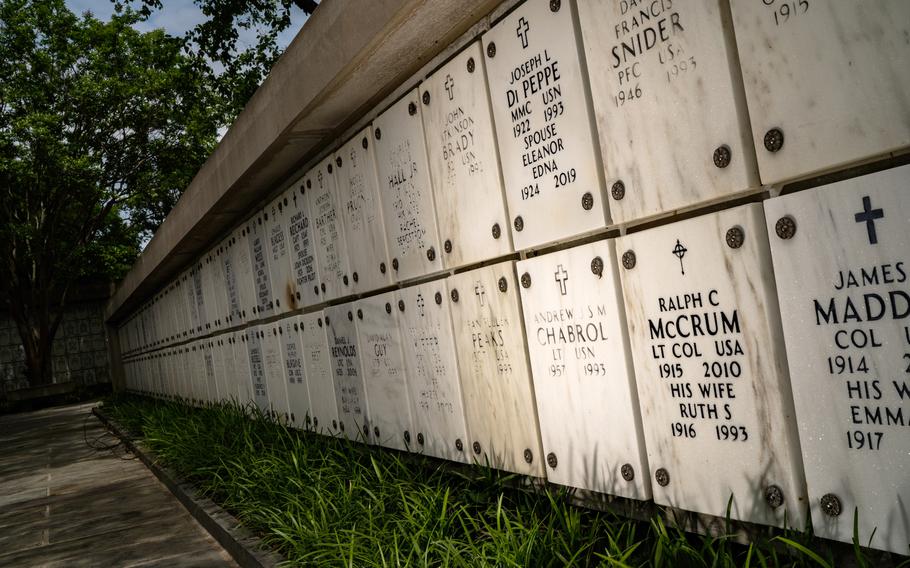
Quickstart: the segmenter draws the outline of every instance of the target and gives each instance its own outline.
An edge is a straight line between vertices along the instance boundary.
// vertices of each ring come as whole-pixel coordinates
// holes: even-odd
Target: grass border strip
[[[167,488],[196,520],[230,555],[242,568],[270,568],[287,562],[282,555],[264,546],[259,538],[240,525],[240,521],[210,499],[198,496],[192,485],[181,481],[172,471],[158,464],[156,458],[152,452],[137,445],[129,435],[96,405],[91,411],[110,431],[122,441],[125,445]]]

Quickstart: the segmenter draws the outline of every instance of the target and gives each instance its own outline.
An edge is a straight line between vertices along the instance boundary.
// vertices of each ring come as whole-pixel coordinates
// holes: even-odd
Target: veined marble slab
[[[727,197],[760,185],[727,0],[698,0],[633,3],[623,0],[586,0],[578,3],[580,25],[582,29],[607,186],[611,192],[610,209],[614,223],[628,222]]]
[[[304,360],[304,365],[311,406],[311,426],[314,431],[334,435],[338,433],[338,415],[333,374],[333,363],[330,353],[323,311],[319,311],[299,316],[304,330],[301,335],[301,344]]]
[[[339,213],[339,198],[336,186],[334,157],[328,156],[304,176],[307,192],[307,198],[313,224],[313,231],[316,247],[316,257],[320,280],[319,284],[322,302],[349,295],[351,291],[348,261],[342,222]]]
[[[266,375],[263,343],[265,326],[258,325],[249,327],[246,332],[246,338],[245,343],[248,351],[250,371],[252,386],[252,400],[263,413],[269,413],[270,409],[268,386],[268,380]]]
[[[355,303],[357,338],[366,397],[369,402],[370,419],[367,439],[379,445],[401,450],[409,450],[415,443],[412,438],[413,427],[411,413],[411,404],[402,346],[399,317],[395,292],[387,293],[360,300]]]
[[[354,320],[354,307],[353,303],[328,307],[324,309],[328,343],[334,377],[335,392],[338,410],[339,427],[343,435],[352,440],[368,442],[368,437],[364,432],[369,432],[369,410],[360,361],[360,352]]]
[[[270,316],[274,311],[274,302],[271,292],[268,245],[269,219],[266,211],[261,211],[247,222],[247,234],[253,271],[255,299],[255,305],[252,311],[255,319],[261,319]]]
[[[399,282],[442,270],[443,266],[441,244],[439,240],[427,155],[418,89],[414,89],[373,121],[373,143],[381,205],[389,254],[392,258],[391,275]]]
[[[901,554],[910,552],[910,376],[910,294],[906,280],[910,269],[910,166],[905,166],[766,201],[765,207],[791,377],[795,377],[793,391],[815,535],[852,543],[854,524],[853,512],[857,510],[859,543]]]
[[[305,371],[303,351],[301,345],[303,319],[299,316],[284,318],[279,322],[281,326],[282,351],[284,358],[288,404],[290,412],[290,424],[298,428],[309,428],[311,424],[311,407]]]
[[[599,153],[583,63],[582,47],[575,26],[575,2],[552,3],[547,0],[528,0],[495,25],[483,38],[487,73],[509,213],[512,218],[514,247],[518,250],[540,246],[604,228],[609,220],[608,207],[603,194],[603,184]]]
[[[283,330],[280,322],[273,323],[261,326],[264,367],[266,378],[270,409],[273,417],[279,420],[287,421],[290,417],[290,410],[287,391],[287,381],[285,370],[284,355],[282,351],[283,337]]]
[[[221,270],[224,280],[226,300],[226,311],[225,322],[227,327],[232,327],[243,322],[242,309],[243,304],[240,290],[241,284],[239,280],[239,270],[235,245],[235,233],[231,233],[220,245],[222,252],[220,256]]]
[[[296,290],[291,281],[291,256],[288,215],[290,202],[288,194],[294,192],[292,189],[274,199],[266,208],[270,215],[268,240],[270,281],[276,314],[294,310],[298,304],[295,295]]]
[[[203,357],[204,371],[204,379],[206,387],[206,395],[205,402],[212,403],[219,401],[219,395],[217,387],[217,378],[215,374],[215,369],[213,347],[213,342],[209,339],[203,342],[199,347]]]
[[[434,200],[444,263],[447,268],[458,267],[506,255],[512,252],[510,222],[505,205],[501,173],[483,62],[481,41],[475,41],[433,74],[420,86],[423,118],[427,141],[427,150],[434,191]]]
[[[233,245],[236,262],[241,302],[241,322],[249,321],[256,318],[253,309],[257,304],[256,295],[255,280],[252,257],[250,251],[248,222],[234,231],[235,241]]]
[[[881,0],[873,3],[799,0],[767,0],[760,2],[733,0],[731,5],[754,140],[762,181],[767,184],[808,176],[910,146],[910,120],[907,115],[910,96],[910,41],[910,3],[903,0]]]
[[[248,330],[233,332],[232,342],[231,340],[233,354],[234,366],[234,378],[238,391],[238,402],[242,405],[246,405],[254,400],[252,377],[252,371],[250,363],[249,350],[247,343]]]
[[[306,195],[306,185],[303,177],[289,189],[289,202],[286,214],[288,221],[289,240],[291,252],[291,269],[293,288],[294,309],[314,305],[320,302],[319,275],[316,259],[316,248],[312,217]]]
[[[514,263],[510,261],[457,274],[448,279],[450,294],[448,298],[452,318],[466,418],[471,436],[469,446],[472,459],[494,468],[537,477],[545,477],[545,463],[526,347],[519,292]]]
[[[802,529],[805,525],[806,491],[786,362],[769,248],[761,204],[751,204],[635,233],[615,239],[648,456],[653,478],[653,498],[657,503],[724,518],[730,502],[730,519]]]
[[[452,328],[451,315],[448,302],[449,293],[445,279],[397,290],[396,294],[408,382],[414,427],[410,447],[414,451],[449,460],[470,463],[468,435]]]
[[[380,199],[375,157],[373,151],[374,136],[372,126],[367,126],[339,149],[335,156],[337,188],[339,200],[339,212],[342,222],[351,274],[350,288],[352,293],[362,293],[392,285],[391,266],[386,241],[382,209]]]
[[[545,455],[549,458],[547,477],[551,482],[639,500],[651,499],[651,484],[635,381],[626,330],[626,323],[612,241],[599,241],[522,261],[517,264],[527,340]]]

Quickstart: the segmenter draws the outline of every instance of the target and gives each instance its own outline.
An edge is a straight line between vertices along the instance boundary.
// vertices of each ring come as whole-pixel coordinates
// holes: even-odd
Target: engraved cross
[[[561,264],[557,266],[557,271],[554,273],[556,282],[559,284],[561,295],[567,295],[566,281],[568,280],[568,273]]]
[[[526,19],[523,16],[519,21],[518,28],[516,28],[517,36],[521,41],[523,49],[528,47],[528,39],[527,34],[529,30],[529,25]]]
[[[481,282],[476,282],[474,290],[476,295],[479,297],[481,306],[484,306],[485,300],[485,289]]]
[[[454,81],[451,76],[447,74],[445,84],[444,82],[444,87],[447,92],[449,100],[453,100],[454,96],[453,88],[454,86]]]
[[[880,219],[884,217],[883,208],[872,209],[870,196],[864,196],[862,199],[864,210],[855,214],[855,221],[858,223],[865,222],[869,241],[870,244],[877,244],[877,236],[875,224],[875,220]]]

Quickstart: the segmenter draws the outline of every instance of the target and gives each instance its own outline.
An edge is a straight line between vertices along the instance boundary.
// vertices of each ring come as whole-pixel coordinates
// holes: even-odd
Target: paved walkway
[[[123,446],[111,447],[117,442],[90,413],[91,403],[0,417],[0,566],[101,566],[106,567],[145,566],[236,566],[229,556],[139,460],[128,454]]]

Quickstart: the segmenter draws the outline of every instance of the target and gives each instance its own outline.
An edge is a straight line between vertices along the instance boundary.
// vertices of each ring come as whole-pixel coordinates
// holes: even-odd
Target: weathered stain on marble
[[[483,62],[482,48],[479,40],[468,46],[420,85],[422,113],[427,141],[427,149],[440,239],[443,244],[442,257],[446,268],[454,268],[502,256],[512,252],[511,225],[505,206],[502,181]],[[500,229],[494,233],[494,225]]]
[[[732,494],[730,517],[739,521],[803,528],[807,506],[805,485],[784,350],[780,333],[780,320],[761,205],[747,205],[616,238],[616,255],[633,250],[638,261],[632,269],[620,269],[649,462],[653,472],[663,467],[669,474],[668,485],[653,484],[655,502],[724,518]],[[783,506],[771,507],[763,497],[771,485],[781,488],[784,498]]]
[[[882,0],[871,5],[852,2],[778,2],[770,4],[748,0],[732,0],[731,7],[762,183],[769,184],[807,176],[910,146],[910,75],[906,71],[910,63],[910,4],[902,0]],[[765,149],[764,136],[773,128],[781,129],[784,137],[783,145],[776,153]]]
[[[440,299],[449,303],[452,316],[460,379],[464,400],[466,418],[471,436],[471,456],[474,461],[494,468],[537,477],[545,477],[545,455],[542,450],[538,421],[521,313],[519,285],[515,275],[514,262],[510,261],[461,273],[448,278],[450,291],[458,291],[458,301],[451,295]],[[473,447],[478,443],[479,453]]]
[[[604,228],[609,220],[608,207],[604,198],[601,166],[586,77],[583,71],[582,47],[575,26],[575,2],[562,2],[558,11],[551,10],[549,0],[528,0],[482,35],[486,67],[509,212],[513,226],[513,241],[516,249],[525,249],[559,241]]]
[[[910,383],[907,379],[910,303],[907,284],[910,244],[910,203],[906,200],[910,165],[768,200],[765,207],[791,376],[800,378],[792,384],[815,535],[852,543],[854,526],[853,511],[858,511],[859,542],[904,555],[910,546]],[[789,240],[776,236],[776,222],[787,215],[796,222],[797,231]],[[826,495],[837,496],[843,513],[835,517],[823,513],[820,500]]]
[[[350,293],[362,293],[388,286],[393,282],[385,232],[382,208],[380,202],[374,151],[374,136],[372,127],[368,126],[354,136],[337,151],[335,158],[339,211],[346,243],[350,274]]]
[[[370,422],[368,426],[368,440],[382,446],[400,450],[412,449],[417,442],[411,437],[416,435],[411,414],[413,405],[410,399],[407,374],[402,346],[397,300],[394,291],[354,302],[355,320],[364,385],[370,411]]]
[[[607,187],[621,181],[626,191],[621,199],[610,198],[611,217],[616,224],[634,221],[730,196],[759,186],[758,173],[730,18],[725,0],[691,0],[686,2],[638,4],[608,0],[579,1],[579,19],[582,30]]]
[[[555,483],[644,501],[651,498],[650,475],[628,342],[612,241],[598,241],[519,262],[517,266],[523,313],[544,453],[556,456],[556,467],[547,467],[547,478]]]
[[[431,282],[401,289],[396,292],[397,303],[391,307],[399,310],[399,318],[415,433],[411,433],[411,450],[429,455],[470,464],[469,433],[466,423],[449,303],[445,301],[450,295],[445,279]],[[443,300],[437,304],[435,300],[437,292]]]

